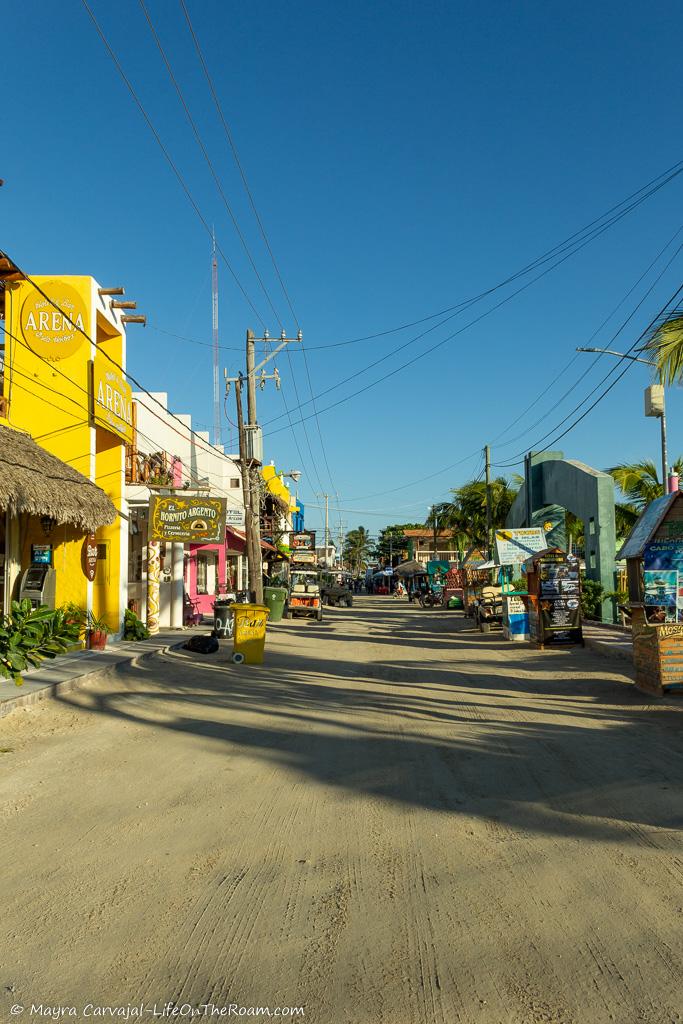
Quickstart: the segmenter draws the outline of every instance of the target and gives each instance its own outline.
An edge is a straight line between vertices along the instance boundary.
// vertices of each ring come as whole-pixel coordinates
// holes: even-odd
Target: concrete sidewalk
[[[633,660],[631,631],[630,627],[621,627],[614,625],[584,621],[582,625],[586,647],[597,653],[610,657],[615,657],[627,661],[632,664]]]
[[[104,652],[85,650],[59,656],[53,660],[45,660],[40,667],[23,673],[24,684],[17,687],[11,679],[0,679],[0,719],[17,708],[33,704],[40,700],[52,698],[61,692],[67,692],[89,679],[105,674],[127,664],[137,664],[157,654],[180,647],[194,634],[209,633],[212,627],[209,623],[187,629],[164,630],[155,636],[143,641],[121,641],[109,643]]]

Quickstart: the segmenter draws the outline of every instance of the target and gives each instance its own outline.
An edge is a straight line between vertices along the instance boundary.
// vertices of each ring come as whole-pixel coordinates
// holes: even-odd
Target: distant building
[[[456,561],[459,557],[459,552],[452,539],[452,533],[448,530],[437,530],[437,551],[434,553],[434,531],[427,527],[407,529],[403,532],[407,542],[407,559],[415,560],[426,564],[429,560],[436,559],[447,561]]]

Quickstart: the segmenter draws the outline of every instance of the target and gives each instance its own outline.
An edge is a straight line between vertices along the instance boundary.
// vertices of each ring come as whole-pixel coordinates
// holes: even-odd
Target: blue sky
[[[602,331],[593,335],[682,224],[683,174],[567,262],[451,341],[361,395],[354,393],[452,333],[495,302],[483,302],[395,356],[392,351],[428,326],[334,348],[322,345],[371,335],[420,318],[488,289],[683,158],[676,136],[680,103],[679,40],[683,14],[679,4],[521,2],[249,4],[186,0],[258,207],[301,326],[315,395],[383,356],[383,363],[317,401],[320,409],[342,397],[348,401],[319,416],[330,480],[315,419],[273,434],[287,419],[265,425],[266,461],[306,472],[300,486],[312,528],[321,524],[315,493],[337,492],[346,528],[423,519],[428,505],[479,471],[483,444],[502,434],[493,451],[494,463],[504,463],[538,440],[593,388],[612,365],[603,359],[562,403],[560,398],[590,364],[580,355],[535,406],[506,433],[506,429],[569,363],[576,345],[628,346],[683,279],[683,253],[675,259],[617,340],[611,337],[683,239],[683,234]],[[5,17],[3,136],[0,245],[31,273],[90,273],[104,284],[124,284],[150,322],[129,332],[129,369],[151,390],[168,390],[172,408],[211,424],[211,349],[158,331],[211,341],[210,242],[100,41],[81,1],[31,1]],[[189,127],[137,0],[90,0],[97,18],[228,259],[272,335],[281,329],[254,275]],[[249,207],[176,0],[149,0],[147,6],[280,319],[291,335],[296,329]],[[600,467],[642,457],[659,458],[659,423],[641,415],[648,368],[636,366],[560,444],[567,455]],[[222,361],[231,374],[239,368],[246,327],[263,330],[223,263],[219,269]],[[303,356],[277,360],[289,409],[312,397]],[[668,395],[670,454],[682,453],[683,401],[677,388]],[[259,395],[259,418],[263,424],[284,412],[283,399],[271,387]]]

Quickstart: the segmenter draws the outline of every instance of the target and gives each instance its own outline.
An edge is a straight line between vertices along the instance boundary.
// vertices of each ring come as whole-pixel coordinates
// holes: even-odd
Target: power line
[[[591,412],[616,385],[628,371],[633,363],[627,357],[648,334],[651,329],[664,314],[666,310],[674,304],[683,291],[682,283],[669,300],[650,321],[646,327],[609,372],[602,379],[596,387],[566,416],[548,432],[527,448],[533,450],[556,430],[562,427],[573,414],[578,411],[581,407],[611,375],[621,362],[626,362],[626,366],[621,372],[586,410],[571,423],[564,431],[553,438],[550,444],[554,444],[568,433]],[[505,463],[497,463],[497,467],[504,468],[520,465],[521,457],[527,454],[524,450],[511,458],[519,460]],[[547,450],[548,446],[541,450]]]
[[[143,0],[138,0],[153,37],[184,111],[197,143],[208,166],[224,205],[230,217],[262,291],[278,324],[283,328],[283,323],[254,260],[238,221],[227,198],[216,170],[187,104],[168,57]],[[320,479],[307,431],[304,425],[304,432],[312,464],[317,478]],[[283,394],[285,410],[293,432],[296,447],[303,464],[303,457],[294,431],[288,406]],[[289,352],[288,357],[297,403],[300,408],[301,402]],[[319,423],[318,428],[326,466],[327,459]],[[263,233],[262,223],[256,214]],[[242,171],[243,178],[246,188],[246,179]],[[278,270],[278,275],[282,281]],[[311,396],[313,391],[311,386]]]
[[[671,246],[683,229],[681,225],[619,302],[612,311],[592,334],[588,340],[589,345],[652,270],[666,250]],[[609,340],[608,344],[612,344],[618,337],[633,317],[681,251],[679,247],[638,303]],[[493,444],[506,434],[508,430],[523,418],[529,410],[541,400],[579,356],[576,351],[564,369],[560,371],[543,392],[513,421],[493,439]],[[587,368],[554,404],[554,408],[558,408],[586,377],[601,358],[603,354],[599,354],[590,363]],[[546,413],[519,434],[498,446],[504,447],[515,442],[527,434],[542,422]]]
[[[23,279],[29,282],[54,309],[58,310],[65,320],[71,324],[88,342],[96,347],[98,352],[104,357],[143,393],[165,412],[168,416],[175,420],[187,431],[198,439],[204,447],[200,449],[211,453],[216,452],[222,457],[232,462],[228,455],[211,445],[194,430],[190,428],[175,414],[169,411],[165,405],[159,400],[105,350],[98,347],[96,343],[85,330],[72,320],[69,314],[59,307],[47,293],[5,252],[0,251],[0,255],[9,259]]]
[[[219,177],[190,111],[166,53],[143,0],[139,0],[140,6],[147,21],[149,28],[179,99],[198,145],[213,178],[223,203],[235,229],[262,291],[276,319],[282,327],[281,321],[248,246],[235,214],[226,196]]]
[[[577,245],[524,284],[460,328],[421,353],[349,395],[325,407],[321,412],[325,412],[357,397],[361,394],[383,382],[431,353],[485,318],[510,301],[586,246],[594,238],[590,237],[584,239]],[[428,334],[442,326],[456,314],[452,314],[376,360],[326,389],[317,396],[319,398],[350,382],[364,373],[385,361],[399,352],[415,343]],[[601,235],[611,225],[607,224],[598,229]],[[308,415],[294,422],[299,423],[312,417]],[[275,422],[282,417],[276,416],[265,424]],[[269,433],[277,433],[282,427]]]
[[[237,166],[248,198],[262,237],[267,249],[287,303],[298,328],[299,324],[291,302],[261,218],[259,214],[231,133],[225,117],[197,36],[193,27],[187,7],[184,0],[180,0],[181,5],[198,57],[225,134]]]
[[[212,233],[210,226],[204,217],[185,180],[172,158],[141,101],[132,85],[87,1],[81,0],[95,27],[108,53],[155,139],[164,156],[206,232],[210,238]],[[265,322],[252,301],[222,249],[218,244],[217,249],[243,296],[261,324],[265,327]]]

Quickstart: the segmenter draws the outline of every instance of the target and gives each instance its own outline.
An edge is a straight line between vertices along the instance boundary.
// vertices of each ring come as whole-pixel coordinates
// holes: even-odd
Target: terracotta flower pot
[[[90,631],[88,637],[88,648],[92,650],[98,650],[102,651],[106,649],[107,636],[107,632],[96,630],[98,631]]]

